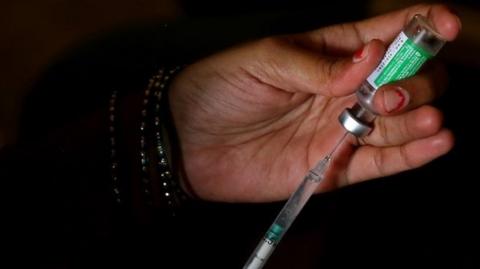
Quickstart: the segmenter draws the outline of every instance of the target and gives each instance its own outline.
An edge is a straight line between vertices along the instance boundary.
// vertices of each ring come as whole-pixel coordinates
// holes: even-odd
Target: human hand
[[[170,103],[181,146],[185,183],[195,195],[202,199],[234,202],[273,201],[287,198],[310,168],[328,153],[344,131],[336,118],[346,107],[350,107],[357,101],[354,92],[378,64],[385,52],[385,48],[415,14],[422,14],[428,17],[440,34],[449,41],[455,39],[461,27],[460,20],[443,5],[420,5],[359,22],[332,26],[301,34],[267,38],[230,49],[207,58],[189,66],[176,77],[171,86]],[[438,65],[432,64],[416,76],[384,86],[376,93],[374,107],[382,116],[376,118],[373,132],[359,141],[351,137],[334,166],[335,172],[320,184],[319,190],[324,191],[369,179],[385,176],[418,167],[448,152],[453,146],[453,135],[442,127],[442,115],[440,111],[428,105],[443,89],[445,73]]]

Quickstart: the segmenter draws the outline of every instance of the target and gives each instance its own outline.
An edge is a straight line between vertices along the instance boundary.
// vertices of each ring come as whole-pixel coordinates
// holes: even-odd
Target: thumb
[[[257,56],[257,62],[262,63],[252,72],[257,74],[260,80],[277,88],[290,92],[303,92],[313,94],[320,94],[328,96],[341,96],[353,93],[379,63],[385,51],[385,47],[382,41],[374,39],[360,48],[350,57],[334,57],[320,54],[311,50],[307,50],[281,42],[268,42]]]
[[[320,69],[317,75],[318,77],[317,87],[310,89],[313,93],[317,93],[333,96],[341,96],[348,95],[354,92],[359,86],[377,66],[380,62],[385,52],[385,47],[382,41],[374,39],[360,48],[349,58],[330,59],[326,58],[320,60]]]

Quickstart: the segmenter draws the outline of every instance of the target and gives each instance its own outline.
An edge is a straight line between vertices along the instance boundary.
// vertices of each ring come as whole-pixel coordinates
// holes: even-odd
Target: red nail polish
[[[399,89],[394,89],[396,90],[390,90],[385,92],[384,100],[385,108],[386,112],[389,113],[400,110],[405,104],[407,100],[407,98],[404,92],[405,91],[403,91]]]
[[[355,52],[353,56],[353,62],[356,63],[360,62],[361,61],[365,58],[364,51],[365,51],[365,47],[362,47],[360,48],[356,51]]]
[[[395,92],[397,96],[398,100],[397,106],[395,107],[393,111],[400,110],[398,109],[402,108],[405,103],[406,99],[406,98],[403,94],[403,92],[398,89],[395,89]]]

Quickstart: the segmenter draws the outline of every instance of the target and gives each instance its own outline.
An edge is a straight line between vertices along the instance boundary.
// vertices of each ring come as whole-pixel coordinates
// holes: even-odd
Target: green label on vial
[[[373,73],[369,76],[368,80],[373,87],[377,88],[387,83],[403,79],[411,76],[415,74],[425,62],[427,60],[432,57],[432,55],[420,47],[416,45],[402,32],[395,40],[389,48],[382,61]]]

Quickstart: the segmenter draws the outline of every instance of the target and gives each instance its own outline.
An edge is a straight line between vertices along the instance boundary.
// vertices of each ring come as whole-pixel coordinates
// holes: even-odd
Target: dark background
[[[190,61],[239,42],[266,35],[301,31],[333,23],[363,18],[414,2],[410,1],[358,1],[352,4],[303,1],[247,1],[218,3],[192,0],[178,2],[154,1],[90,5],[76,1],[52,1],[48,4],[25,1],[9,2],[9,20],[1,27],[12,36],[0,52],[4,54],[2,92],[0,122],[5,144],[34,139],[98,108],[110,89],[106,87],[87,87],[92,77],[118,85],[123,84],[122,75],[138,76],[130,83],[141,81],[143,72],[155,65],[155,50],[175,48],[175,59]],[[447,46],[438,57],[446,63],[450,76],[449,90],[435,103],[445,111],[446,125],[456,133],[456,146],[452,152],[424,167],[395,176],[355,185],[333,192],[313,197],[285,237],[268,264],[266,268],[343,268],[353,266],[363,268],[480,268],[478,215],[479,207],[477,164],[479,148],[476,138],[478,76],[480,69],[479,4],[474,1],[451,1],[463,19],[464,30],[459,40]],[[118,247],[113,243],[105,244],[110,249],[102,250],[101,246],[92,247],[100,258],[98,263],[93,262],[82,248],[58,251],[58,260],[77,259],[77,268],[97,266],[109,268],[122,265],[124,259],[132,269],[146,263],[147,267],[174,268],[165,265],[165,254],[176,250],[178,267],[240,268],[284,203],[257,205],[207,204],[201,204],[180,224],[157,227],[141,227],[142,231],[118,239]],[[126,64],[142,58],[144,64],[128,67],[124,74],[112,74],[107,70],[119,54]],[[50,255],[39,250],[44,242],[25,243],[24,260],[34,256],[33,252]],[[168,44],[154,37],[164,20],[173,22],[167,33]],[[58,77],[64,78],[69,87],[47,87]],[[92,63],[97,67],[85,78],[81,72]],[[42,163],[25,166],[41,169]],[[64,14],[53,19],[45,14]],[[35,39],[20,38],[29,34]],[[58,262],[53,268],[64,268]],[[133,50],[142,47],[142,53]],[[25,225],[34,227],[36,222]]]

